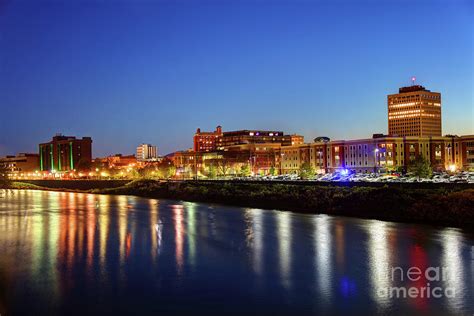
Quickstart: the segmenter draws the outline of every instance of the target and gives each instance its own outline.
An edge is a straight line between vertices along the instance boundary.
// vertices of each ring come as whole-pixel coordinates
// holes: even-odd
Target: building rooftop
[[[223,132],[224,136],[233,135],[241,135],[260,136],[282,136],[285,134],[281,131],[277,131],[259,130],[236,130],[238,131],[233,131]]]
[[[424,87],[420,85],[412,85],[414,86],[403,87],[399,88],[399,93],[405,93],[410,92],[423,91],[430,92],[432,91],[428,90]]]

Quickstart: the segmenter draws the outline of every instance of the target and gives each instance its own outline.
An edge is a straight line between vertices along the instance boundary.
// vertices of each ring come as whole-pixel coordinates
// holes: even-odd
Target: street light
[[[449,164],[449,170],[454,173],[456,170],[456,165],[455,164],[451,164],[450,166]]]

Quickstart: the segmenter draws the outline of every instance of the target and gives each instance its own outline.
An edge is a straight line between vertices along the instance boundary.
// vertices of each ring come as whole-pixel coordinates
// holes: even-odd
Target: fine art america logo
[[[417,267],[411,267],[407,269],[404,269],[400,267],[391,267],[390,276],[392,285],[396,284],[400,284],[400,286],[380,286],[377,290],[377,295],[382,298],[442,298],[440,297],[454,298],[456,294],[454,287],[444,287],[441,285],[448,283],[452,278],[449,269],[445,267],[429,267],[425,269],[421,269]],[[408,282],[409,286],[405,286]]]

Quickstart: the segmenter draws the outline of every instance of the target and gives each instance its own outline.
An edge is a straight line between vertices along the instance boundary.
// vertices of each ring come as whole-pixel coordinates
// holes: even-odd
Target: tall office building
[[[158,157],[157,151],[157,147],[150,144],[142,144],[137,147],[136,152],[136,157],[137,161],[145,161],[156,160]]]
[[[442,136],[441,121],[441,94],[437,92],[432,92],[419,85],[414,85],[407,87],[403,87],[399,89],[399,93],[388,95],[388,133],[392,136],[414,136],[421,137]]]

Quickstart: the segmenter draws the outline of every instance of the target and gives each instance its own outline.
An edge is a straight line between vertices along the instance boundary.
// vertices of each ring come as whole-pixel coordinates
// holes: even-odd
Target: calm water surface
[[[356,315],[474,315],[474,236],[457,229],[402,224],[319,215],[307,215],[176,201],[146,199],[128,196],[111,196],[56,192],[28,191],[11,191],[0,195],[0,315],[109,314],[172,314],[331,315],[335,314]],[[439,287],[443,297],[390,297],[389,292],[392,287],[418,290]],[[448,273],[438,281],[434,270],[425,275],[429,267],[444,267]],[[417,268],[424,273],[412,281],[407,278],[406,271],[411,268]]]

